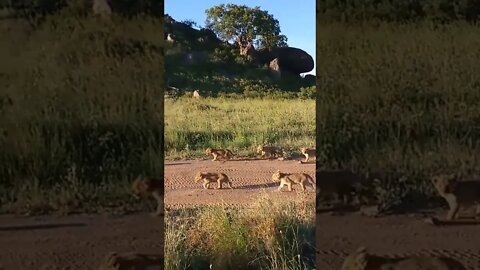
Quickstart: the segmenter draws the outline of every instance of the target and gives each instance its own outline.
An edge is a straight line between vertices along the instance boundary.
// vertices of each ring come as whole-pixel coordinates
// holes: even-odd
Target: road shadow
[[[0,226],[0,231],[19,231],[30,230],[49,229],[63,228],[74,227],[84,227],[88,225],[84,223],[68,223],[66,224],[45,224],[25,225],[4,226]]]
[[[297,159],[291,159],[273,158],[257,158],[251,157],[253,158],[244,157],[246,158],[238,158],[226,160],[218,159],[217,161],[222,163],[226,162],[253,161],[260,161],[264,160],[275,161],[301,161]],[[306,164],[315,164],[315,162],[309,162],[307,163],[303,163]]]
[[[265,188],[278,187],[279,183],[265,183],[263,184],[256,184],[241,186],[240,186],[236,189],[258,189]]]
[[[237,159],[232,159],[228,161],[251,161],[266,160],[277,160],[273,158],[269,159],[265,158],[235,158]]]
[[[314,164],[317,162],[313,161],[305,162],[306,161],[301,161],[298,163],[303,164]]]
[[[180,163],[169,163],[171,164],[165,163],[164,166],[170,166],[183,165],[192,164],[189,162],[184,162]]]
[[[467,226],[465,225],[473,226],[477,225],[476,226],[480,225],[480,220],[470,219],[464,219],[448,220],[440,219],[435,217],[431,217],[424,221],[432,225],[439,226]]]
[[[343,214],[356,212],[359,211],[359,208],[354,206],[348,205],[333,205],[335,206],[322,207],[318,207],[316,208],[316,212],[317,214],[326,213],[331,213],[335,215],[339,215]]]

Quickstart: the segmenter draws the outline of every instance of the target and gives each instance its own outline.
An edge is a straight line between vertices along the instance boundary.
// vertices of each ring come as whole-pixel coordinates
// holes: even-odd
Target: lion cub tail
[[[232,154],[232,151],[228,149],[226,149],[227,155],[231,156],[231,157],[235,156],[233,152]]]
[[[308,174],[305,174],[306,178],[313,187],[315,187],[315,182],[314,182],[312,177]]]

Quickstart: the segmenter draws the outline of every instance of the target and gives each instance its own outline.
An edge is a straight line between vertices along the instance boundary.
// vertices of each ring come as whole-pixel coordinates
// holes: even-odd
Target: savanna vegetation
[[[251,39],[258,48],[285,45],[286,38],[282,36],[277,22],[270,14],[257,8],[233,5],[220,5],[207,10],[207,29],[199,29],[193,21],[178,22],[168,19],[165,26],[166,33],[172,33],[174,42],[166,45],[166,67],[167,95],[165,101],[165,159],[181,159],[206,158],[205,151],[206,147],[231,149],[237,156],[250,157],[256,155],[256,147],[262,143],[283,146],[287,158],[299,155],[299,147],[314,146],[315,130],[315,85],[297,76],[272,77],[268,67],[257,65],[240,53]],[[165,237],[165,269],[314,269],[314,202],[305,198],[293,201],[274,201],[266,194],[251,208],[200,207],[181,210],[168,210],[165,215],[166,228]],[[194,100],[191,93],[198,88],[203,98]],[[208,39],[214,33],[222,40]],[[264,40],[253,40],[263,32]],[[267,31],[275,36],[266,36]]]
[[[94,17],[87,8],[78,13],[69,6],[45,12],[26,6],[17,6],[10,8],[16,16],[3,18],[0,22],[0,123],[0,208],[1,212],[29,213],[33,214],[51,212],[94,211],[106,208],[124,209],[125,205],[139,206],[130,202],[129,185],[132,178],[138,174],[161,175],[163,168],[163,62],[163,37],[160,18],[146,15],[128,18],[115,12],[110,19]]]
[[[302,270],[315,269],[315,242],[314,231],[315,225],[314,202],[301,199],[294,201],[280,201],[270,199],[267,194],[256,201],[251,209],[227,209],[220,207],[203,207],[170,212],[166,218],[165,245],[165,270],[182,269],[280,269],[285,270],[295,269]]]
[[[246,99],[224,98],[212,98],[201,100],[193,100],[189,97],[175,100],[171,99],[165,99],[165,154],[167,159],[210,158],[205,156],[206,147],[219,148],[228,148],[238,155],[246,157],[257,155],[256,148],[260,143],[273,144],[283,147],[289,157],[299,155],[299,147],[315,146],[315,100],[267,98],[263,99],[253,98]]]
[[[242,155],[249,156],[254,155],[255,147],[262,143],[279,145],[289,152],[298,152],[299,147],[307,145],[314,146],[314,104],[315,88],[312,83],[297,76],[284,75],[281,79],[272,77],[268,68],[249,61],[247,56],[241,54],[242,50],[251,40],[257,48],[269,48],[273,46],[285,46],[287,38],[281,34],[278,20],[266,11],[241,5],[228,4],[215,6],[205,11],[207,16],[205,28],[201,28],[193,21],[176,22],[174,18],[166,20],[165,31],[172,34],[175,41],[166,45],[166,76],[168,85],[165,106],[165,149],[167,158],[192,158],[205,157],[204,149],[208,147],[218,148],[227,146]],[[200,89],[201,94],[209,98],[192,101],[191,94],[194,89]]]
[[[433,174],[458,172],[468,177],[478,176],[480,169],[479,151],[480,147],[480,28],[462,18],[442,24],[428,19],[412,22],[368,21],[376,12],[369,10],[362,13],[366,19],[355,25],[343,22],[321,22],[323,12],[338,10],[342,5],[327,7],[323,0],[317,22],[317,57],[322,61],[317,67],[318,76],[317,87],[317,133],[318,165],[322,168],[348,168],[363,174],[373,173],[382,175],[381,182],[374,193],[376,200],[384,211],[424,207],[435,202],[436,194],[429,180]],[[442,1],[406,1],[410,3],[436,4]],[[458,5],[457,1],[443,1]],[[397,12],[392,11],[391,16],[398,16]],[[344,12],[361,12],[349,9]],[[417,9],[407,9],[412,12]]]

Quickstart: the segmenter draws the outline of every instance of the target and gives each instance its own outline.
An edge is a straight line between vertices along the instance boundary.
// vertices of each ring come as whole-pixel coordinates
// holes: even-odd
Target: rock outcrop
[[[195,29],[189,22],[180,22],[176,21],[166,13],[165,18],[165,26],[166,40],[174,39],[176,44],[184,46],[183,51],[182,64],[189,65],[198,65],[208,61],[207,52],[212,51],[221,46],[225,46],[213,31],[209,29]],[[251,40],[246,46],[240,49],[240,54],[259,66],[268,66],[274,76],[278,78],[284,75],[291,74],[298,76],[303,73],[310,72],[314,67],[314,60],[308,53],[298,48],[290,47],[277,47],[270,49],[262,49],[256,50]]]
[[[279,47],[273,49],[272,52],[279,60],[280,67],[282,71],[286,71],[293,74],[298,74],[305,73],[311,71],[314,67],[314,63],[313,58],[309,54],[302,50],[298,48],[290,47]]]
[[[311,71],[314,67],[314,63],[313,58],[309,54],[302,50],[298,48],[290,47],[276,47],[271,50],[263,49],[256,51],[253,46],[248,46],[246,53],[249,57],[252,60],[258,64],[263,65],[269,64],[276,58],[279,68],[282,72],[286,72],[297,75]]]

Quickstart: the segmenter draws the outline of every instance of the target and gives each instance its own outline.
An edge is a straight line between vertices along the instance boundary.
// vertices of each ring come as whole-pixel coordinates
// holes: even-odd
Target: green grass
[[[209,269],[210,265],[214,269],[252,269],[299,270],[314,269],[315,251],[315,226],[314,203],[305,201],[301,199],[286,202],[271,199],[266,195],[259,199],[252,209],[225,209],[221,207],[202,207],[193,209],[175,210],[166,213],[165,252],[165,269]]]
[[[431,24],[385,24],[375,27],[367,24],[356,26],[334,23],[317,25],[317,56],[322,64],[317,66],[318,77],[317,116],[317,147],[319,154],[318,162],[321,167],[332,168],[340,167],[349,168],[363,173],[370,172],[383,173],[382,189],[390,191],[391,196],[379,198],[390,206],[405,206],[410,203],[415,207],[424,206],[435,194],[428,178],[435,174],[449,172],[461,172],[468,176],[478,175],[480,171],[480,105],[480,28],[461,23],[435,27]],[[397,180],[402,176],[408,177],[405,183]]]
[[[165,99],[165,155],[167,159],[190,158],[205,157],[205,152],[206,147],[219,148],[231,148],[233,152],[241,156],[250,156],[255,154],[258,144],[271,144],[283,147],[288,151],[298,152],[300,147],[315,145],[315,100],[286,99],[248,99],[226,98],[211,98],[195,100],[189,97],[177,99]]]
[[[114,16],[110,22],[88,17],[60,16],[46,17],[44,23],[33,25],[21,19],[0,21],[0,111],[0,194],[0,212],[31,213],[42,213],[52,211],[96,211],[103,208],[120,208],[131,203],[129,192],[129,182],[138,174],[159,175],[163,172],[162,123],[163,119],[162,110],[163,63],[161,26],[159,19],[145,18],[128,20]]]

